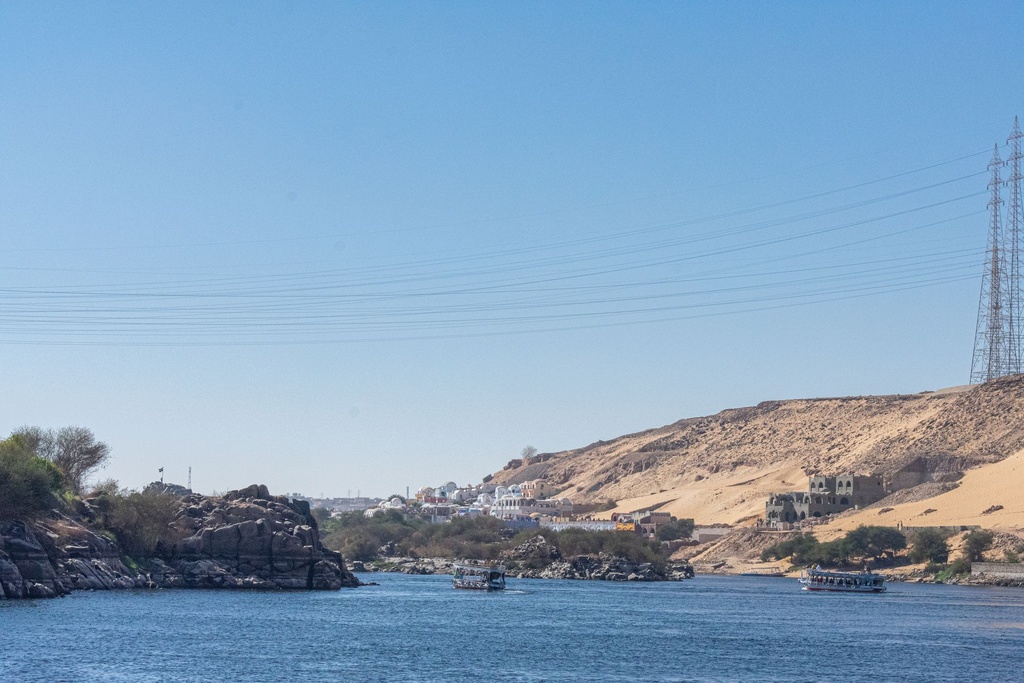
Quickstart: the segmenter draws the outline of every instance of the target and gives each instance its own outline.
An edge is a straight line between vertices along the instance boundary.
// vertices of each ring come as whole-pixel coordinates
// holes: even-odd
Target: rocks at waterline
[[[634,563],[622,557],[613,556],[603,552],[596,555],[581,555],[571,558],[563,558],[557,548],[541,535],[537,535],[514,548],[502,552],[501,557],[510,567],[527,566],[522,569],[511,570],[510,574],[519,578],[549,578],[583,580],[636,581],[682,580],[694,576],[692,567],[686,562],[671,564],[662,570],[649,563]]]
[[[192,494],[180,498],[180,508],[166,535],[181,540],[159,544],[153,558],[139,558],[135,569],[124,565],[116,544],[88,528],[89,521],[98,515],[91,502],[84,501],[77,520],[56,511],[43,520],[13,521],[0,524],[0,598],[51,597],[82,589],[104,590],[130,588],[182,587],[281,590],[334,590],[361,585],[357,578],[347,570],[340,554],[322,547],[315,519],[310,514],[308,503],[270,495],[265,486],[255,485],[214,498]]]
[[[571,559],[563,559],[555,545],[550,543],[540,534],[513,548],[502,552],[499,559],[509,567],[509,576],[520,578],[625,581],[649,581],[682,580],[694,577],[693,567],[685,562],[671,563],[662,572],[650,563],[634,563],[623,558],[601,553],[595,556],[581,555]],[[360,572],[391,572],[417,575],[448,574],[452,573],[452,561],[441,558],[390,557],[372,562],[353,562],[353,570]]]
[[[370,562],[353,562],[353,571],[366,572],[402,573],[412,575],[422,575],[451,574],[453,570],[453,561],[442,558],[415,558],[398,556]]]
[[[144,587],[149,585],[148,579],[133,572],[122,562],[116,545],[106,538],[97,534],[63,514],[54,511],[49,517],[31,522],[11,521],[0,523],[0,599],[57,597],[73,590],[102,590]]]

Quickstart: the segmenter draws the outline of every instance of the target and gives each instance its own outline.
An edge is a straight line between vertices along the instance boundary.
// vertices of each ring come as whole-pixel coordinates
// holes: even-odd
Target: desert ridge
[[[712,416],[684,419],[670,425],[591,444],[587,447],[512,461],[488,481],[507,485],[542,477],[559,489],[559,494],[582,504],[605,502],[607,509],[594,515],[605,519],[615,512],[655,509],[695,520],[699,524],[755,525],[764,514],[768,494],[806,490],[809,475],[850,472],[881,475],[891,496],[881,503],[843,513],[830,524],[837,532],[861,524],[920,526],[975,525],[1012,532],[1024,529],[1024,505],[1018,493],[1024,482],[1024,375],[1015,375],[979,384],[913,394],[768,401],[753,407],[727,410]]]

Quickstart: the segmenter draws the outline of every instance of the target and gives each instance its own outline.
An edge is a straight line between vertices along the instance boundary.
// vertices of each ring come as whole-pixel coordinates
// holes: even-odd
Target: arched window
[[[848,499],[846,497],[842,497],[844,498],[841,498],[840,503],[843,505],[848,505],[849,503]]]
[[[815,500],[816,503],[818,504],[822,504],[823,500],[821,496],[817,496]]]

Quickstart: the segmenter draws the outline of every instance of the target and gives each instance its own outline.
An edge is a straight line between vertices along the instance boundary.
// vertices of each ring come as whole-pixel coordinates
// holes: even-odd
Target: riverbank
[[[537,556],[536,549],[545,543],[542,537],[538,537],[526,548],[519,547],[519,560],[514,552],[502,559],[509,577],[524,579],[555,579],[609,581],[678,581],[694,577],[693,568],[686,562],[676,562],[660,566],[650,563],[638,563],[603,553],[595,555],[581,555],[568,559],[556,556],[542,566],[523,566],[522,560],[524,556],[533,558]],[[427,558],[394,557],[368,562],[351,562],[351,568],[355,573],[366,572],[400,573],[411,575],[435,575],[452,573],[453,560],[445,558]]]

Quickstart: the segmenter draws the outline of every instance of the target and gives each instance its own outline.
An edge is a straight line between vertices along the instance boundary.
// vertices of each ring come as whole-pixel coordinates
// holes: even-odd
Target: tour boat
[[[457,563],[453,565],[453,588],[487,590],[501,590],[505,588],[505,567],[500,565],[481,565]]]
[[[819,567],[801,570],[798,581],[802,584],[803,590],[814,591],[848,592],[857,593],[882,593],[886,591],[883,575],[866,571],[860,572],[840,572],[823,570]]]

